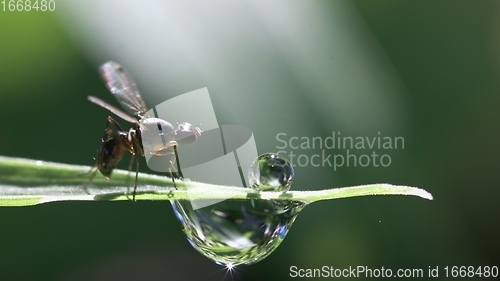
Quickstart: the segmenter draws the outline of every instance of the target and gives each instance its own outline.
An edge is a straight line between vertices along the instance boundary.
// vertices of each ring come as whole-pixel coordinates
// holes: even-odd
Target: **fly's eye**
[[[178,143],[182,145],[187,145],[195,142],[201,134],[202,132],[199,128],[192,125],[192,124],[185,122],[179,123],[175,131],[175,138]]]

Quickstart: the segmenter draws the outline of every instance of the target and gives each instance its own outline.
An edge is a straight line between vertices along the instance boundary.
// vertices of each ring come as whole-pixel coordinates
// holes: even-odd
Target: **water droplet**
[[[228,200],[199,209],[194,210],[188,200],[172,201],[172,206],[176,216],[183,225],[183,229],[191,245],[202,254],[219,264],[227,266],[232,266],[255,263],[265,258],[278,247],[285,237],[299,212],[306,204],[299,201],[280,201],[256,199],[252,200]]]
[[[254,161],[249,169],[248,176],[249,185],[258,192],[261,191],[272,191],[285,192],[289,190],[293,181],[294,175],[294,169],[288,160],[277,154],[273,153],[267,153],[261,155]]]

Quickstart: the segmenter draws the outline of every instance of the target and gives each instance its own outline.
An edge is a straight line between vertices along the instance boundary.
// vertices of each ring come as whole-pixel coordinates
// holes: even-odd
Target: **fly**
[[[173,125],[167,121],[159,118],[145,116],[148,110],[134,81],[122,66],[115,62],[109,61],[102,65],[99,69],[100,74],[105,83],[107,88],[118,101],[125,112],[93,96],[88,96],[89,101],[106,109],[126,121],[133,125],[128,131],[124,131],[118,122],[108,116],[102,140],[102,145],[98,152],[95,169],[84,187],[85,191],[89,193],[86,186],[92,181],[98,171],[108,179],[127,151],[133,156],[129,166],[129,172],[132,168],[135,161],[136,167],[136,172],[133,196],[134,202],[137,188],[140,157],[146,156],[143,141],[147,141],[148,153],[157,156],[174,156],[169,171],[175,187],[177,189],[171,169],[176,162],[177,166],[178,176],[182,178],[177,151],[177,145],[195,142],[202,132],[198,127],[186,122],[182,122],[174,129]]]

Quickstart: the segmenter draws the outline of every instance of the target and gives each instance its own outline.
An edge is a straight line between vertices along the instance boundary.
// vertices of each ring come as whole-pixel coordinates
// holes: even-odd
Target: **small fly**
[[[129,172],[136,162],[136,173],[133,194],[133,201],[135,198],[138,181],[139,162],[141,156],[145,156],[145,149],[143,145],[143,141],[147,143],[148,153],[157,156],[176,156],[171,160],[170,175],[176,188],[174,176],[171,170],[175,162],[177,165],[178,176],[182,178],[177,151],[177,144],[189,144],[197,140],[202,132],[198,127],[186,122],[179,123],[175,130],[171,123],[159,118],[145,116],[148,110],[132,78],[120,64],[110,61],[102,65],[99,69],[100,74],[110,92],[118,101],[126,113],[96,97],[88,96],[89,101],[106,109],[126,121],[130,122],[132,126],[128,131],[124,131],[117,121],[108,116],[102,140],[102,145],[98,153],[94,170],[84,187],[85,191],[89,193],[86,186],[92,181],[99,170],[106,178],[110,178],[112,172],[128,150],[133,156],[129,166]]]

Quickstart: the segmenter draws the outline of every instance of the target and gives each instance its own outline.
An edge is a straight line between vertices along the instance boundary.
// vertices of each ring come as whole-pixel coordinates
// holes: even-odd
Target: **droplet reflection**
[[[275,153],[267,153],[259,156],[252,164],[248,172],[248,178],[249,184],[255,191],[270,191],[285,192],[289,190],[294,178],[294,169],[288,160]]]
[[[285,237],[299,212],[307,204],[297,201],[279,201],[254,199],[256,200],[228,200],[199,209],[193,210],[191,203],[187,201],[172,201],[172,206],[177,217],[182,224],[188,240],[194,248],[207,257],[222,265],[231,266],[256,263],[266,257],[279,246]]]

